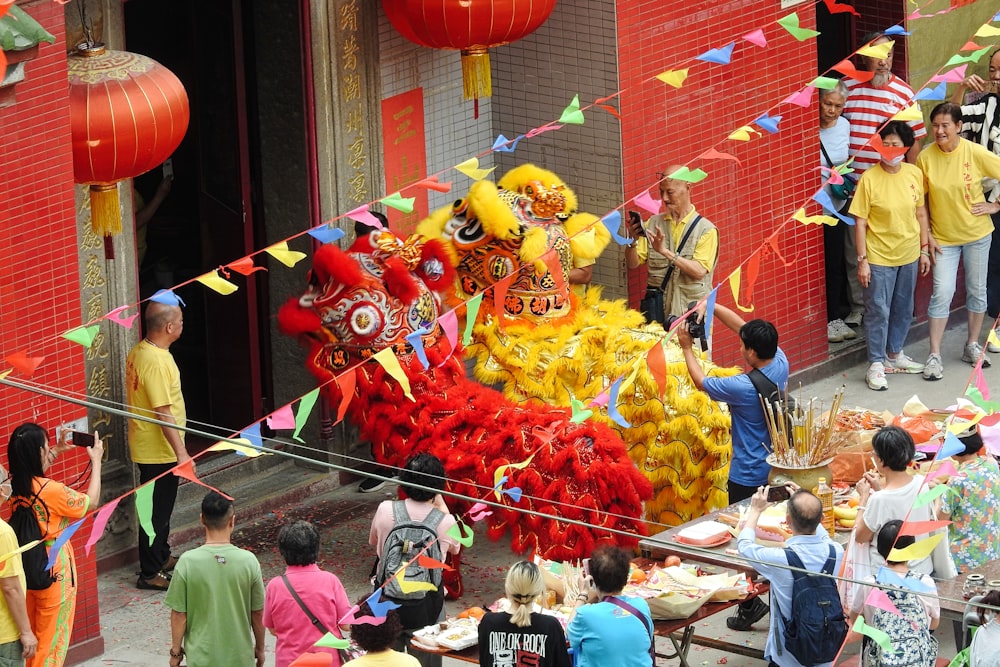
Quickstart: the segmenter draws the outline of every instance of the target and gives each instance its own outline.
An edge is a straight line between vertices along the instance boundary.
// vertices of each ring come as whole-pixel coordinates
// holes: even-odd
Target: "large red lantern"
[[[491,81],[488,48],[508,44],[524,37],[536,30],[548,18],[557,0],[383,0],[383,7],[392,25],[405,38],[419,45],[434,48],[460,50],[462,58],[464,93],[466,100],[491,96]]]
[[[117,181],[140,175],[163,163],[179,145],[188,127],[189,107],[186,91],[177,77],[162,65],[145,56],[127,52],[108,50],[101,44],[83,44],[68,60],[72,141],[75,182],[90,185],[92,225],[95,232],[104,235],[121,231]]]

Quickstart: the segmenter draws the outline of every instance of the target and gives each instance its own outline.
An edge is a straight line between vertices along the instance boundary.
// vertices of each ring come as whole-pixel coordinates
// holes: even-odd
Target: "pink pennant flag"
[[[959,476],[959,472],[955,467],[951,460],[945,460],[933,470],[933,477],[939,477],[947,474],[950,477],[955,477]]]
[[[352,367],[334,379],[340,389],[342,396],[338,411],[336,423],[342,421],[353,397],[355,392],[356,382],[355,368]]]
[[[472,521],[477,522],[488,516],[492,516],[492,511],[488,509],[488,506],[481,502],[477,502],[468,510],[467,514]]]
[[[610,387],[601,392],[598,396],[593,399],[587,407],[595,406],[606,407],[610,399]]]
[[[793,104],[807,109],[811,104],[812,96],[816,89],[814,86],[809,85],[783,100],[783,103]]]
[[[656,215],[659,211],[662,203],[658,200],[654,200],[650,195],[648,190],[645,190],[634,198],[632,200],[636,205],[650,213]]]
[[[939,74],[931,77],[931,81],[936,82],[959,83],[965,80],[968,64],[966,63],[943,74]]]
[[[697,157],[704,159],[719,159],[735,161],[742,168],[742,163],[738,158],[731,154],[719,151],[714,148],[710,148],[699,156]]]
[[[386,621],[387,616],[374,617],[370,615],[360,616],[356,615],[360,608],[356,604],[337,622],[341,625],[357,625],[366,624],[375,626],[380,625]]]
[[[974,382],[976,387],[980,392],[984,400],[989,401],[990,399],[990,391],[983,374],[981,362],[975,367],[974,374]]]
[[[874,607],[882,609],[896,615],[901,615],[898,609],[883,590],[877,587],[873,587],[866,600],[865,604]]]
[[[539,135],[546,132],[557,130],[562,128],[564,126],[557,124],[548,124],[540,127],[534,128],[530,130],[526,133],[526,138],[531,138]]]
[[[762,29],[759,29],[742,36],[743,39],[761,48],[766,48],[767,42],[764,33]]]
[[[442,365],[456,352],[458,345],[457,316],[455,310],[449,310],[438,317],[438,323],[441,327],[450,346],[450,352],[439,365]]]
[[[271,413],[267,418],[267,426],[273,430],[285,430],[294,429],[296,425],[294,414],[291,404],[288,404]]]
[[[384,228],[380,220],[370,213],[368,205],[366,204],[361,206],[346,213],[346,217],[380,230],[384,229]]]
[[[100,508],[96,514],[91,533],[85,545],[85,551],[88,556],[93,546],[103,535],[107,523],[111,515],[117,507],[122,498],[116,498]]]
[[[139,315],[138,311],[134,314],[130,316],[127,316],[123,313],[132,306],[127,305],[125,306],[121,306],[109,312],[104,318],[107,319],[119,325],[129,329],[132,327],[135,320]]]

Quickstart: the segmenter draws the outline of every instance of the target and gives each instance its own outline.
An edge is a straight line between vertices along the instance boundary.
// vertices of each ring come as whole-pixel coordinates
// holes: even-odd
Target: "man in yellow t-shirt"
[[[666,210],[664,214],[655,215],[643,226],[637,213],[630,214],[629,230],[636,243],[625,247],[627,268],[634,269],[643,264],[648,264],[646,299],[663,290],[663,313],[644,312],[648,321],[664,321],[665,314],[679,316],[687,312],[689,303],[703,299],[712,288],[712,277],[719,253],[719,237],[717,228],[705,218],[699,215],[691,200],[691,186],[689,182],[667,177],[683,167],[675,164],[661,174],[660,191]],[[664,285],[664,279],[669,273],[669,277]]]
[[[190,459],[184,444],[183,428],[186,423],[185,403],[181,390],[180,372],[168,348],[182,335],[183,317],[180,307],[153,301],[148,305],[145,314],[146,337],[129,352],[126,363],[127,404],[134,414],[179,426],[175,428],[137,419],[130,419],[128,437],[132,459],[139,467],[140,485],[157,477],[152,496],[152,525],[155,535],[151,545],[144,528],[140,525],[138,543],[141,572],[137,584],[139,589],[166,590],[169,585],[169,574],[178,560],[171,555],[168,541],[171,515],[177,495],[178,477],[167,472]]]
[[[916,164],[923,171],[931,222],[930,251],[935,260],[933,272],[933,290],[928,310],[930,351],[923,375],[925,380],[938,380],[944,375],[940,348],[956,284],[959,258],[964,266],[966,282],[966,306],[968,313],[968,334],[961,361],[974,365],[991,366],[990,358],[983,350],[978,339],[987,306],[986,293],[987,267],[993,229],[991,214],[1000,211],[1000,204],[986,202],[982,187],[982,177],[1000,178],[1000,156],[959,136],[962,130],[962,108],[954,103],[941,103],[931,111],[931,121],[935,143],[921,152]]]
[[[23,660],[31,658],[35,655],[38,642],[31,628],[25,601],[26,583],[20,556],[15,556],[0,563],[0,590],[3,594],[0,598],[0,664],[23,665]],[[16,551],[19,547],[16,535],[6,522],[0,520],[0,556]],[[0,494],[5,501],[9,497],[11,492],[10,480],[5,469],[0,465]]]

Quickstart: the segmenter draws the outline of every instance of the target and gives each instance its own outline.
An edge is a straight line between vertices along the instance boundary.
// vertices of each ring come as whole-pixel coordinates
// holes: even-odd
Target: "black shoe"
[[[751,603],[740,604],[737,613],[726,620],[727,627],[732,630],[743,631],[750,630],[752,625],[769,613],[769,606],[760,599],[760,597],[755,597]]]
[[[379,479],[372,477],[367,478],[360,483],[358,487],[358,492],[363,493],[372,493],[383,489],[390,481],[394,482],[397,478],[394,476],[388,481]]]
[[[136,588],[143,590],[148,590],[165,591],[169,588],[170,578],[161,572],[151,578],[146,579],[141,576],[137,579]]]

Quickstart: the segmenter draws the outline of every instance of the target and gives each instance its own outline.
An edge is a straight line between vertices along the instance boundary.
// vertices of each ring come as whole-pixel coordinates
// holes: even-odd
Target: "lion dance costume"
[[[488,385],[502,384],[507,397],[516,402],[537,399],[548,405],[586,405],[609,390],[614,380],[622,378],[617,408],[624,422],[603,407],[592,405],[593,420],[619,430],[634,464],[653,484],[654,496],[645,506],[645,518],[656,524],[676,525],[727,504],[726,484],[730,454],[729,415],[691,384],[680,349],[671,343],[662,346],[665,372],[662,387],[646,363],[647,353],[666,336],[659,324],[647,325],[641,314],[627,308],[623,302],[602,300],[598,288],[589,288],[581,297],[566,289],[573,267],[593,263],[610,241],[610,234],[595,215],[577,212],[577,197],[554,173],[528,164],[509,171],[496,185],[485,180],[474,183],[466,198],[436,212],[420,224],[417,231],[426,238],[444,240],[457,269],[458,299],[464,300],[487,289],[494,293],[482,301],[488,316],[478,318],[468,352],[475,357],[475,376]],[[734,374],[734,370],[708,366],[709,375]]]
[[[340,388],[332,379],[355,367],[353,397],[347,410],[364,438],[372,442],[377,461],[400,467],[415,453],[427,451],[442,459],[452,491],[475,498],[492,497],[497,467],[532,460],[522,469],[507,469],[508,486],[522,489],[520,501],[501,496],[510,509],[493,508],[487,519],[490,538],[497,539],[510,530],[514,551],[536,550],[544,558],[564,560],[587,557],[598,540],[633,546],[643,533],[642,504],[653,493],[649,481],[635,469],[618,434],[599,422],[572,423],[570,410],[531,402],[520,405],[466,377],[460,349],[453,349],[435,326],[441,307],[436,292],[450,288],[455,274],[448,251],[440,241],[412,238],[404,242],[389,232],[373,232],[359,238],[346,253],[331,245],[324,245],[315,253],[309,286],[301,297],[292,299],[282,307],[278,318],[284,333],[300,336],[308,345],[308,368],[323,382],[326,399],[334,406],[341,404]],[[412,399],[374,356],[390,347],[409,380]],[[586,522],[598,528],[569,524],[540,517],[534,511]],[[426,369],[414,347],[418,336],[428,363]],[[600,530],[600,526],[624,531],[635,538]]]

